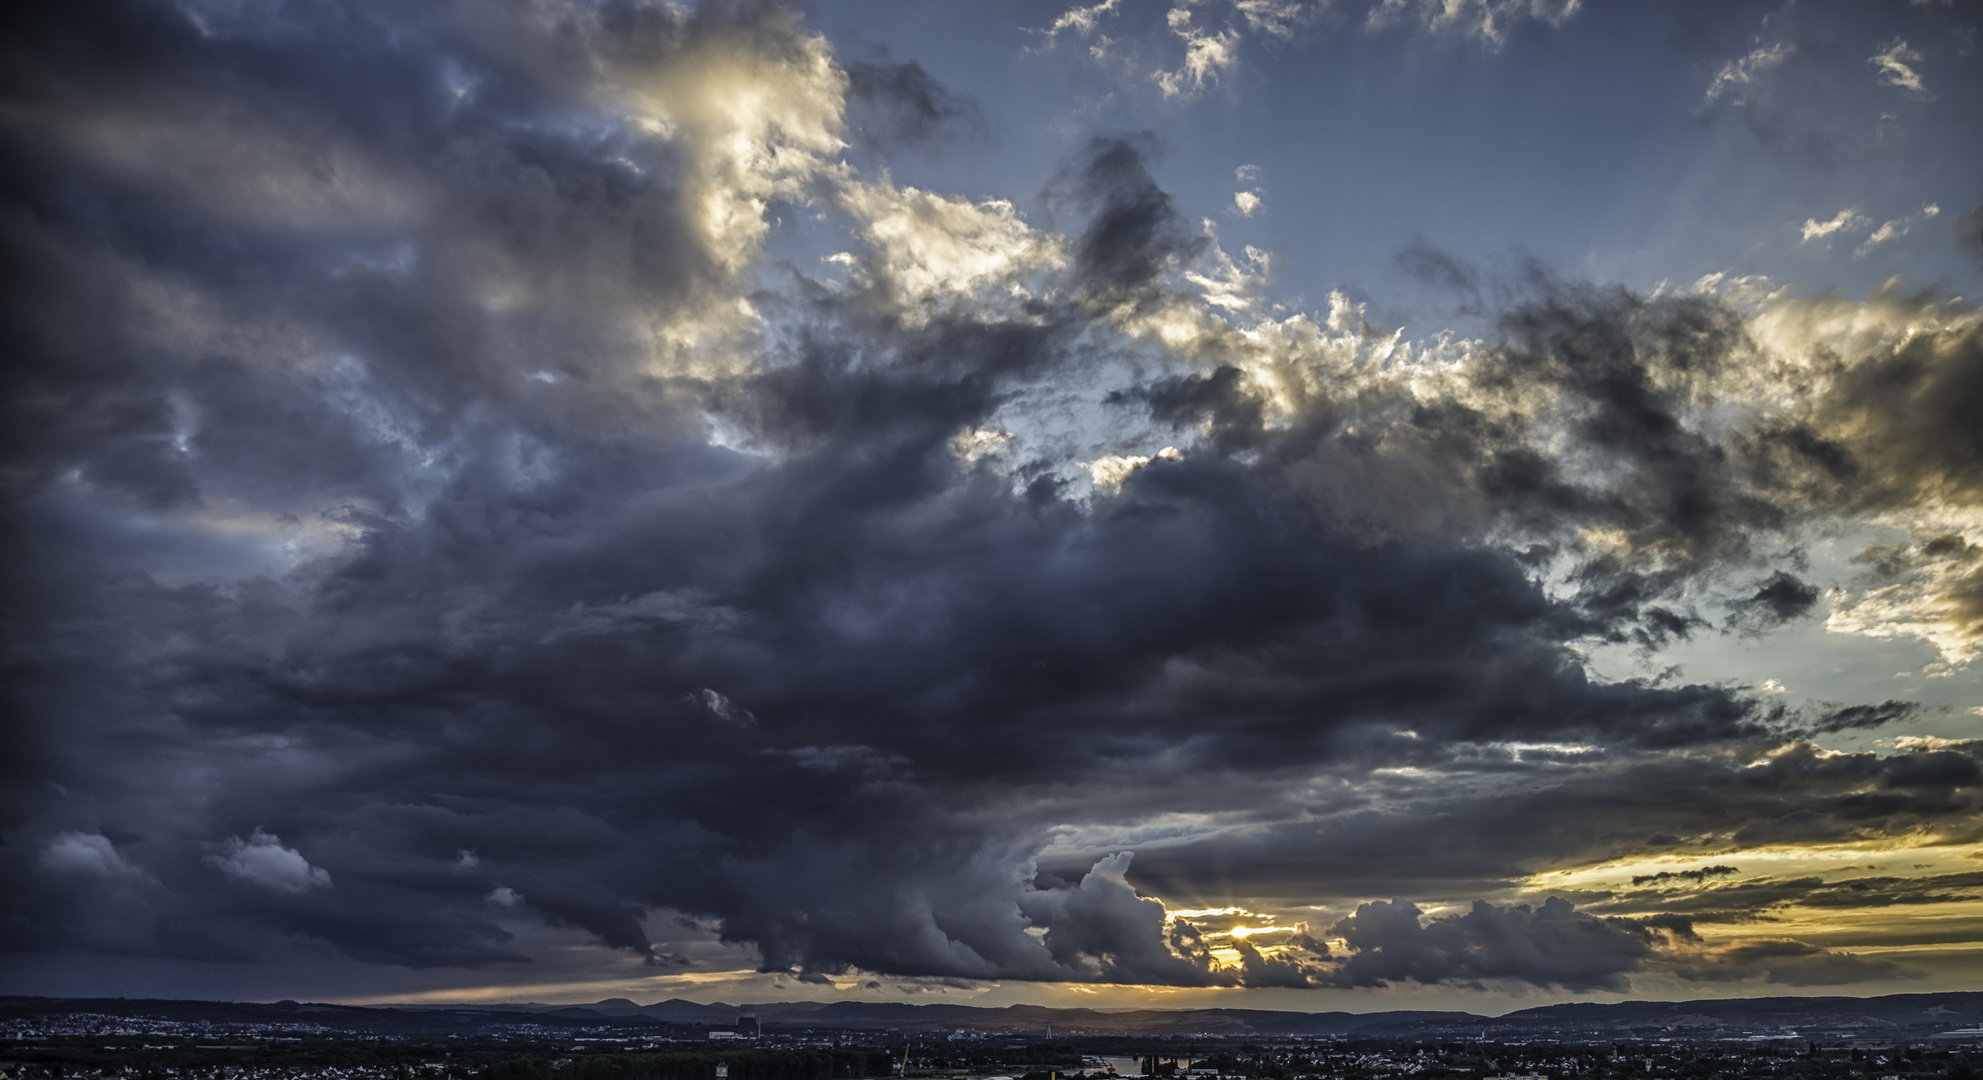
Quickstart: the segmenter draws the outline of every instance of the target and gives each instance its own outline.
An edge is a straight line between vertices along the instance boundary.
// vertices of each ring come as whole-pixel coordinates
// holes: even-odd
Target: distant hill
[[[1613,1004],[1562,1004],[1524,1010],[1499,1018],[1498,1023],[1546,1029],[1628,1029],[1653,1027],[1824,1028],[1849,1031],[1923,1027],[1975,1027],[1983,1023],[1983,993],[1929,993],[1862,998],[1848,997],[1788,997],[1712,999],[1682,1002],[1625,1002]]]
[[[1516,1031],[1629,1031],[1645,1029],[1742,1029],[1821,1028],[1845,1031],[1919,1027],[1957,1028],[1983,1025],[1983,993],[1936,993],[1871,997],[1776,997],[1549,1005],[1493,1017],[1461,1012],[1392,1010],[1365,1013],[1214,1009],[1104,1011],[1020,1005],[997,1008],[881,1002],[779,1002],[754,1006],[764,1029],[965,1030],[1043,1036],[1049,1024],[1057,1035],[1297,1035],[1406,1034],[1416,1031],[1446,1031],[1488,1034]],[[727,1025],[738,1015],[738,1005],[671,1000],[638,1007],[638,1014],[673,1023]],[[586,1007],[603,1014],[623,1010],[632,1003],[619,999]]]
[[[968,1032],[1038,1040],[1049,1031],[1061,1038],[1121,1036],[1143,1038],[1343,1036],[1395,1037],[1624,1036],[1856,1036],[1889,1034],[1920,1038],[1983,1027],[1983,993],[1935,993],[1870,997],[1779,997],[1548,1005],[1494,1017],[1462,1012],[1392,1010],[1366,1013],[1214,1009],[1104,1011],[1017,1005],[1000,1008],[879,1002],[777,1002],[752,1006],[766,1034],[807,1030],[935,1035]],[[0,1019],[86,1014],[232,1024],[294,1024],[303,1022],[328,1030],[404,1035],[472,1032],[504,1025],[531,1024],[573,1029],[636,1028],[660,1038],[694,1038],[735,1025],[740,1006],[675,999],[644,1005],[619,997],[585,1005],[525,1003],[361,1007],[321,1004],[0,997]]]

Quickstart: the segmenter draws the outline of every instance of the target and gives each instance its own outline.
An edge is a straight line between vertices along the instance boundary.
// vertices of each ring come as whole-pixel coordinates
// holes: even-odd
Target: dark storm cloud
[[[1347,502],[1337,479],[1315,483],[1335,514],[1387,529],[1474,530],[1492,520],[1535,538],[1534,557],[1564,560],[1588,634],[1652,648],[1713,629],[1693,598],[1705,587],[1735,614],[1729,627],[1757,633],[1811,611],[1818,589],[1780,566],[1801,562],[1795,530],[1813,521],[1917,507],[1978,506],[1976,432],[1966,420],[1983,380],[1983,333],[1962,304],[1888,291],[1869,306],[1885,321],[1923,320],[1923,330],[1851,357],[1821,348],[1795,360],[1800,393],[1788,407],[1731,426],[1709,416],[1714,403],[1738,387],[1761,348],[1744,317],[1729,305],[1704,295],[1647,299],[1622,290],[1560,283],[1538,268],[1501,322],[1503,335],[1472,376],[1472,392],[1442,399],[1387,400],[1381,391],[1304,401],[1300,427],[1275,431],[1260,411],[1269,388],[1230,369],[1159,384],[1147,399],[1156,419],[1176,425],[1205,424],[1219,448],[1238,453],[1270,445],[1278,464],[1305,477],[1359,476],[1371,486]],[[1912,572],[1939,574],[1940,611],[1961,641],[1983,636],[1974,552],[1957,536],[1922,543],[1903,558],[1876,561],[1891,578]],[[1825,318],[1838,302],[1789,306],[1778,325]],[[1765,577],[1730,578],[1736,570],[1768,570]]]
[[[1699,882],[1709,878],[1739,873],[1738,868],[1725,865],[1715,865],[1692,870],[1675,872],[1663,871],[1647,875],[1634,875],[1631,883],[1635,886],[1646,884],[1672,881]]]
[[[1720,982],[1759,977],[1766,983],[1793,986],[1836,986],[1874,979],[1919,978],[1921,973],[1895,961],[1834,951],[1793,939],[1765,939],[1745,942],[1712,953],[1709,959],[1675,969],[1682,979],[1699,982]]]
[[[1573,989],[1623,989],[1627,973],[1643,966],[1655,953],[1657,932],[1637,922],[1620,918],[1600,918],[1581,913],[1561,898],[1550,898],[1538,907],[1520,905],[1505,908],[1476,900],[1466,913],[1421,920],[1422,911],[1406,900],[1366,903],[1330,929],[1357,951],[1332,976],[1341,985],[1366,986],[1406,980],[1425,983],[1462,982],[1501,979]]]
[[[1730,359],[1744,332],[1733,312],[1711,301],[1694,299],[1652,304],[1621,293],[1574,289],[1554,293],[1508,317],[1510,342],[1490,377],[1518,396],[1538,381],[1550,387],[1574,438],[1612,473],[1609,484],[1570,487],[1561,475],[1515,480],[1503,489],[1521,514],[1571,501],[1583,520],[1609,524],[1630,538],[1630,549],[1587,559],[1579,573],[1582,603],[1600,619],[1652,614],[1656,637],[1662,613],[1669,628],[1674,615],[1647,601],[1663,595],[1674,570],[1647,568],[1635,555],[1650,548],[1678,555],[1683,570],[1743,559],[1752,531],[1780,523],[1786,511],[1741,483],[1723,449],[1683,420],[1683,409],[1693,385],[1712,378]]]
[[[1061,461],[973,461],[953,447],[1034,388],[1154,352],[1118,325],[1183,303],[1173,278],[1210,251],[1151,173],[1147,138],[1096,138],[1048,188],[1069,232],[1066,273],[1010,308],[953,300],[906,315],[859,290],[765,290],[747,274],[754,207],[807,197],[798,145],[739,164],[669,79],[686,70],[790,92],[762,139],[789,139],[839,86],[919,139],[967,110],[915,65],[830,70],[788,14],[768,5],[399,8],[361,5],[231,10],[109,3],[9,15],[2,242],[27,279],[6,298],[8,691],[17,716],[5,799],[6,949],[248,960],[301,940],[374,964],[486,967],[523,963],[520,920],[567,927],[661,967],[681,963],[648,929],[657,911],[691,914],[777,972],[1273,986],[1497,980],[1603,988],[1646,966],[1669,930],[1544,903],[1421,920],[1410,900],[1371,905],[1344,922],[1345,956],[1309,939],[1220,968],[1202,931],[1158,904],[1225,886],[1293,899],[1330,887],[1365,897],[1499,887],[1552,859],[1959,830],[1977,817],[1974,747],[1823,756],[1735,690],[1595,681],[1572,645],[1712,632],[1681,598],[1690,580],[1736,563],[1754,609],[1779,622],[1809,608],[1800,579],[1762,575],[1760,536],[1822,503],[1893,507],[1934,482],[1965,498],[1961,401],[1974,376],[1975,335],[1930,335],[1785,426],[1718,443],[1687,412],[1735,362],[1742,322],[1717,302],[1552,285],[1512,312],[1470,395],[1415,397],[1397,384],[1345,378],[1280,409],[1228,341],[1191,368],[1164,358],[1085,405],[1199,441],[1084,497]],[[1252,836],[1082,850],[1039,872],[1055,828],[1111,829],[1167,812],[1245,820]],[[1554,556],[1572,562],[1567,601],[1537,580]],[[627,95],[677,110],[643,128]],[[1551,423],[1574,445],[1559,457],[1537,449]],[[1382,772],[1439,776],[1430,795]]]
[[[1818,493],[1868,506],[1898,505],[1920,499],[1945,499],[1971,505],[1983,494],[1983,438],[1969,421],[1983,402],[1983,327],[1972,326],[1925,334],[1904,344],[1882,363],[1833,369],[1833,390],[1814,404],[1808,428],[1849,433],[1848,440],[1806,448],[1786,442],[1779,461],[1798,455],[1806,459],[1800,480]],[[1836,465],[1826,452],[1836,445],[1846,454]],[[1923,301],[1897,297],[1903,308],[1917,308]]]
[[[1464,912],[1427,917],[1408,900],[1367,902],[1329,928],[1348,947],[1346,955],[1330,958],[1325,947],[1307,964],[1278,962],[1282,979],[1275,982],[1256,950],[1242,950],[1249,985],[1380,986],[1398,982],[1473,985],[1506,982],[1571,989],[1628,989],[1630,975],[1659,967],[1685,980],[1715,982],[1754,978],[1790,985],[1833,985],[1873,978],[1911,977],[1918,974],[1893,961],[1861,957],[1788,938],[1756,940],[1719,948],[1706,948],[1687,917],[1667,914],[1631,918],[1593,915],[1556,896],[1537,904],[1503,906],[1476,899]]]
[[[1794,744],[1759,762],[1734,750],[1709,760],[1591,756],[1573,768],[1549,761],[1401,759],[1425,768],[1437,764],[1444,790],[1408,798],[1377,791],[1304,807],[1312,820],[1261,828],[1242,836],[1147,848],[1138,855],[1133,878],[1146,890],[1194,904],[1209,901],[1198,882],[1214,881],[1240,895],[1296,904],[1316,880],[1327,880],[1337,896],[1395,891],[1450,902],[1515,888],[1521,876],[1564,864],[1588,864],[1638,853],[1709,854],[1745,846],[1839,842],[1928,828],[1950,842],[1974,841],[1980,804],[1974,786],[1983,771],[1971,747],[1891,755],[1827,754],[1808,744]]]
[[[1147,159],[1156,148],[1154,139],[1146,135],[1132,138],[1095,136],[1076,165],[1059,175],[1046,191],[1050,204],[1063,190],[1076,208],[1090,214],[1075,246],[1077,276],[1087,297],[1100,304],[1150,303],[1165,269],[1204,250],[1206,239],[1193,233],[1177,210],[1171,195],[1160,188],[1148,168]]]
[[[1784,571],[1777,571],[1761,582],[1751,596],[1734,604],[1736,624],[1758,632],[1808,614],[1818,601],[1820,593],[1817,588]]]
[[[1826,733],[1858,729],[1872,729],[1914,717],[1923,711],[1918,703],[1890,699],[1884,703],[1848,706],[1831,709],[1823,713],[1811,727],[1815,732]]]
[[[1631,889],[1590,905],[1593,909],[1610,912],[1635,912],[1655,908],[1665,913],[1700,921],[1727,921],[1773,919],[1790,907],[1835,908],[1863,908],[1960,902],[1977,899],[1977,889],[1983,886],[1983,874],[1969,872],[1911,877],[1886,875],[1826,879],[1820,876],[1781,878],[1766,876],[1698,885],[1690,889]],[[1635,877],[1632,884],[1640,885],[1643,879]]]
[[[1175,985],[1232,985],[1234,976],[1215,972],[1209,953],[1191,924],[1180,921],[1167,927],[1163,904],[1138,896],[1124,876],[1131,860],[1127,853],[1101,859],[1075,888],[1034,892],[1023,903],[1029,917],[1049,928],[1042,940],[1059,964],[1073,971],[1092,964],[1096,981]]]
[[[1475,376],[1476,395],[1445,400],[1322,399],[1309,404],[1300,429],[1271,433],[1257,414],[1260,389],[1228,370],[1160,386],[1150,405],[1161,421],[1209,424],[1223,449],[1250,450],[1265,439],[1290,470],[1318,476],[1352,467],[1378,488],[1419,489],[1420,499],[1401,500],[1418,522],[1371,501],[1329,509],[1383,527],[1478,528],[1496,520],[1532,533],[1545,544],[1537,553],[1561,552],[1577,561],[1570,578],[1589,633],[1656,646],[1710,626],[1680,598],[1681,586],[1711,567],[1748,564],[1759,553],[1756,541],[1803,512],[1756,482],[1748,465],[1692,421],[1702,392],[1730,370],[1747,338],[1736,312],[1710,298],[1684,297],[1652,301],[1622,291],[1559,284],[1538,271],[1529,296],[1502,318],[1504,337]],[[1597,548],[1569,532],[1616,534],[1620,542]],[[1544,454],[1545,429],[1570,442],[1569,450]],[[1770,617],[1796,600],[1771,593]]]

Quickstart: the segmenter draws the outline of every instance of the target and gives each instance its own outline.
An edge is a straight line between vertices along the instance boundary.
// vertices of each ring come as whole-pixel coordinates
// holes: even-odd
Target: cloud
[[[332,887],[331,875],[325,870],[313,865],[295,849],[284,847],[277,837],[257,829],[246,841],[232,836],[223,844],[221,853],[209,857],[209,864],[229,878],[259,886],[275,892],[299,894]]]
[[[695,692],[692,699],[703,706],[712,715],[726,723],[740,729],[748,730],[757,727],[757,720],[750,711],[719,692],[708,688],[702,688]]]
[[[1920,978],[1922,973],[1894,961],[1828,950],[1799,941],[1787,939],[1760,939],[1709,951],[1703,963],[1679,968],[1677,974],[1690,981],[1723,981],[1760,975],[1765,983],[1790,986],[1834,986],[1875,979]]]
[[[1795,168],[1829,170],[1870,159],[1881,143],[1878,128],[1860,100],[1848,105],[1815,92],[1819,85],[1836,85],[1855,76],[1841,67],[1841,58],[1829,48],[1813,48],[1811,43],[1824,40],[1825,31],[1810,21],[1810,11],[1782,6],[1763,15],[1744,52],[1732,57],[1700,58],[1708,74],[1698,117],[1709,125],[1730,117],[1782,162]]]
[[[1404,901],[1366,903],[1330,929],[1354,951],[1342,960],[1317,969],[1328,985],[1380,985],[1394,981],[1477,984],[1483,980],[1510,980],[1549,988],[1626,990],[1632,974],[1661,969],[1688,981],[1753,980],[1791,986],[1838,985],[1874,979],[1919,978],[1921,973],[1894,961],[1835,951],[1790,938],[1754,938],[1710,947],[1693,931],[1690,919],[1667,914],[1632,918],[1586,914],[1558,896],[1537,905],[1503,907],[1476,900],[1466,912],[1425,918],[1417,906]]]
[[[1843,703],[1808,720],[1732,686],[1600,680],[1585,649],[1776,626],[1816,609],[1796,554],[1811,534],[1877,516],[1897,530],[1825,594],[1832,630],[1924,636],[1954,664],[1974,653],[1977,313],[1939,294],[1657,296],[1531,274],[1510,282],[1419,245],[1399,265],[1479,309],[1481,337],[1415,337],[1343,290],[1312,312],[1265,303],[1266,254],[1231,252],[1157,180],[1151,135],[1095,136],[1046,181],[1039,210],[902,183],[862,161],[946,140],[971,111],[915,64],[849,64],[779,7],[557,4],[345,19],[313,8],[189,16],[161,6],[48,7],[12,49],[26,89],[8,160],[21,211],[0,225],[9,256],[37,271],[9,296],[7,647],[33,752],[10,756],[6,948],[235,961],[328,950],[356,964],[474,968],[586,962],[741,963],[798,976],[1151,982],[1200,987],[1472,982],[1603,989],[1677,959],[1674,927],[1560,898],[1526,908],[1497,900],[1541,868],[1645,852],[1709,860],[1741,845],[1952,839],[1974,831],[1976,748],[1906,744],[1878,754],[1823,751],[1794,729],[1891,721],[1885,706]],[[1197,68],[1167,59],[1182,95],[1232,75],[1241,43],[1300,34],[1288,5],[1197,6],[1164,42],[1226,41]],[[1499,41],[1515,19],[1561,22],[1575,5],[1392,6],[1395,18]],[[1184,898],[1348,910],[1341,948],[1285,919],[1237,924],[1177,913]],[[1846,971],[1816,953],[1739,963],[1686,954],[1703,971]],[[1100,5],[1056,33],[1133,17]]]
[[[1047,31],[1049,37],[1065,31],[1072,31],[1084,35],[1093,31],[1102,17],[1115,11],[1121,0],[1102,0],[1102,2],[1084,7],[1077,6],[1060,15]]]
[[[1519,905],[1503,907],[1476,900],[1464,914],[1436,916],[1422,922],[1420,908],[1404,900],[1365,903],[1329,929],[1355,950],[1330,977],[1339,985],[1363,986],[1402,981],[1433,983],[1505,979],[1569,989],[1625,989],[1627,972],[1640,968],[1654,954],[1658,935],[1645,925],[1622,918],[1598,918],[1576,911],[1569,902],[1553,896],[1538,907]]]
[[[1700,882],[1712,877],[1724,876],[1739,873],[1737,868],[1725,865],[1713,865],[1694,870],[1674,872],[1662,871],[1647,875],[1636,875],[1630,880],[1633,886],[1670,881]]]
[[[1864,246],[1860,250],[1864,252],[1879,244],[1884,243],[1905,234],[1907,227],[1894,221],[1885,222],[1869,236]]]
[[[1042,234],[1027,225],[1009,201],[987,200],[975,203],[912,188],[899,189],[884,183],[846,185],[839,191],[838,204],[854,216],[870,245],[868,257],[852,260],[870,276],[873,285],[896,292],[905,313],[919,312],[933,300],[947,296],[973,296],[983,301],[988,289],[1012,296],[1027,276],[1064,266],[1067,256],[1060,238]]]
[[[1203,252],[1206,242],[1187,231],[1170,195],[1157,185],[1145,162],[1149,146],[1132,140],[1097,137],[1084,149],[1075,166],[1062,172],[1055,185],[1069,189],[1092,215],[1073,245],[1075,276],[1085,293],[1098,302],[1111,305],[1129,304],[1143,308],[1159,299],[1164,271]]]
[[[1820,594],[1816,587],[1784,571],[1777,571],[1761,582],[1751,596],[1734,603],[1735,614],[1734,623],[1753,632],[1773,627],[1808,614],[1818,601]]]
[[[1189,923],[1167,921],[1162,903],[1138,896],[1125,877],[1133,855],[1126,852],[1104,857],[1071,889],[1048,890],[1029,894],[1021,903],[1029,918],[1047,928],[1041,940],[1058,964],[1096,981],[1166,985],[1215,985],[1232,983],[1231,975],[1220,976]]]
[[[1908,234],[1914,225],[1933,218],[1939,214],[1939,207],[1932,203],[1925,206],[1919,213],[1905,217],[1886,221],[1871,233],[1868,238],[1855,253],[1856,256],[1864,256],[1880,245],[1896,240]]]
[[[926,153],[969,141],[989,139],[989,130],[981,106],[940,83],[916,61],[893,63],[883,60],[879,62],[852,62],[845,65],[848,82],[846,97],[846,122],[854,139],[884,154],[910,151]]]
[[[1747,92],[1765,72],[1779,66],[1795,51],[1793,46],[1784,42],[1775,42],[1767,45],[1760,45],[1744,56],[1728,62],[1718,69],[1710,81],[1704,96],[1705,103],[1711,105],[1724,96],[1740,104]]]
[[[1375,30],[1402,23],[1414,23],[1430,32],[1456,34],[1472,38],[1491,47],[1500,45],[1514,26],[1525,20],[1535,20],[1549,26],[1559,26],[1581,9],[1581,0],[1375,0],[1366,17],[1366,25]]]
[[[1827,733],[1848,730],[1873,728],[1912,718],[1921,712],[1921,705],[1894,699],[1875,705],[1859,705],[1836,708],[1826,711],[1813,727],[1814,732]]]
[[[116,849],[110,840],[101,835],[66,831],[52,838],[43,850],[39,862],[44,870],[61,875],[99,878],[114,881],[121,879],[143,879],[147,877],[144,871],[128,862]]]
[[[1853,230],[1863,227],[1868,220],[1849,208],[1841,211],[1832,218],[1822,221],[1815,218],[1807,219],[1800,229],[1801,242],[1807,243],[1815,239],[1824,239],[1842,231]]]
[[[1039,33],[1050,50],[1066,35],[1096,41],[1087,50],[1093,61],[1116,62],[1156,86],[1163,100],[1183,102],[1196,99],[1239,67],[1242,55],[1251,49],[1301,45],[1304,31],[1319,22],[1356,18],[1370,34],[1406,25],[1423,34],[1467,40],[1498,50],[1515,26],[1531,21],[1559,27],[1580,9],[1580,0],[1375,0],[1349,9],[1302,0],[1187,0],[1165,8],[1161,26],[1144,14],[1158,9],[1125,9],[1113,1],[1070,7]],[[1102,32],[1104,22],[1115,23],[1116,37]]]
[[[1139,853],[1135,871],[1141,889],[1160,895],[1187,895],[1211,874],[1235,895],[1292,907],[1315,902],[1320,889],[1334,902],[1353,902],[1381,892],[1475,896],[1503,893],[1526,871],[1599,862],[1629,851],[1708,859],[1762,844],[1847,843],[1919,829],[1949,842],[1968,842],[1977,803],[1965,787],[1979,766],[1972,750],[1916,748],[1895,755],[1829,753],[1805,741],[1778,746],[1756,758],[1732,757],[1711,765],[1658,754],[1523,755],[1506,748],[1459,749],[1438,740],[1382,738],[1371,732],[1362,748],[1365,760],[1440,776],[1439,787],[1399,793],[1348,786],[1306,821],[1287,821],[1173,839]],[[1663,894],[1603,914],[1691,911]],[[1720,894],[1705,904],[1716,910],[1745,906]],[[1414,840],[1437,831],[1436,845]]]
[[[1095,487],[1099,490],[1118,492],[1134,471],[1159,460],[1182,461],[1182,454],[1174,447],[1165,447],[1149,455],[1106,455],[1087,464]]]
[[[1173,33],[1184,41],[1185,53],[1181,66],[1173,71],[1159,71],[1154,78],[1166,98],[1194,96],[1236,63],[1238,58],[1236,48],[1241,39],[1238,30],[1229,29],[1214,33],[1192,25],[1192,11],[1187,7],[1174,7],[1168,14],[1168,24]]]
[[[1910,47],[1904,39],[1896,38],[1867,60],[1879,70],[1879,84],[1898,87],[1925,100],[1934,100],[1934,95],[1927,90],[1919,74],[1912,65],[1920,64],[1922,58],[1919,52]]]
[[[1292,38],[1297,29],[1313,16],[1315,9],[1301,0],[1234,0],[1234,9],[1245,22],[1249,29],[1283,39]]]

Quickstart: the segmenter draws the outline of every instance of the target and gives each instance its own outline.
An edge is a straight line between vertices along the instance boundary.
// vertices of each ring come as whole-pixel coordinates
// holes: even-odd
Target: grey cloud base
[[[1573,645],[1767,629],[1810,614],[1815,589],[1775,562],[1804,522],[1938,499],[1983,500],[1976,428],[1983,330],[1934,333],[1789,412],[1708,434],[1688,414],[1741,359],[1745,323],[1729,304],[1540,282],[1512,311],[1467,395],[1349,382],[1282,402],[1217,341],[1158,359],[1089,407],[1189,450],[1087,492],[1070,461],[968,459],[953,444],[1049,386],[1097,379],[1151,350],[1122,325],[1182,302],[1174,272],[1210,257],[1132,140],[1097,139],[1049,189],[1082,222],[1052,283],[1014,305],[964,297],[911,312],[875,290],[831,289],[795,270],[777,291],[732,266],[696,201],[694,134],[643,130],[602,91],[737,54],[804,69],[812,39],[770,5],[544,7],[541,26],[502,4],[416,12],[361,4],[219,10],[102,2],[9,15],[2,241],[21,285],[6,296],[7,725],[0,947],[247,962],[298,941],[373,964],[500,969],[529,962],[505,921],[530,916],[669,967],[687,962],[649,934],[656,910],[704,918],[774,971],[1209,986],[1341,986],[1457,982],[1615,989],[1656,966],[1692,978],[1839,979],[1897,971],[1788,941],[1705,955],[1680,904],[1666,923],[1546,900],[1429,917],[1405,897],[1471,899],[1555,862],[1921,833],[1974,838],[1982,787],[1975,744],[1826,757],[1801,737],[1890,721],[1897,713],[1786,715],[1732,687],[1606,683],[1589,676]],[[1348,914],[1272,956],[1243,941],[1229,966],[1167,902],[1333,902]],[[928,141],[932,115],[968,112],[920,69],[864,67],[851,86],[910,94],[898,141]],[[681,329],[744,297],[762,320],[741,366],[716,364],[722,331]],[[1202,820],[1202,829],[1136,849],[1113,838],[1162,813]],[[1892,557],[1958,563],[1970,549],[1932,540]],[[1983,611],[1962,585],[1959,634],[1983,634]],[[812,195],[768,185],[773,210]]]

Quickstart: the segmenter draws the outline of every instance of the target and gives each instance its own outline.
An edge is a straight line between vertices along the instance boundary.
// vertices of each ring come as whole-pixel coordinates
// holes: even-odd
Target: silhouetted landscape
[[[744,1007],[673,999],[644,1006],[622,997],[581,1005],[539,1003],[397,1006],[12,997],[0,999],[6,1076],[364,1077],[377,1076],[687,1080],[821,1080],[870,1077],[1237,1077],[1285,1080],[1413,1075],[1606,1077],[1761,1076],[1970,1077],[1983,1057],[1983,992],[1871,997],[1790,997],[1549,1005],[1492,1017],[1463,1012],[1397,1010],[1363,1013],[1220,1009],[1123,1011],[848,1002],[781,1002]]]

